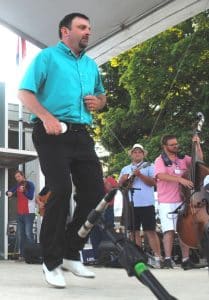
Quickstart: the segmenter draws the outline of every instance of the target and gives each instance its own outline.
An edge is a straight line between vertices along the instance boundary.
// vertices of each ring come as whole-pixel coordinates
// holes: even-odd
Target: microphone
[[[61,133],[65,133],[67,130],[67,124],[63,122],[60,122],[61,128]]]
[[[87,217],[87,219],[83,225],[81,227],[78,232],[78,234],[81,238],[85,238],[89,233],[93,227],[98,221],[100,218],[102,214],[108,206],[109,202],[113,199],[118,189],[114,188],[116,189],[113,189],[107,194],[105,196],[99,203],[96,207],[96,208],[91,211]]]

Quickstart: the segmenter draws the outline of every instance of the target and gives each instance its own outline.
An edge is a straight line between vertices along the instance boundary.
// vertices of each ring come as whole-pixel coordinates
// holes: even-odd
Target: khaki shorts
[[[174,214],[170,214],[170,212],[172,212],[176,210],[176,208],[180,206],[181,202],[176,202],[178,203],[159,203],[159,207],[158,205],[159,210],[159,214],[161,225],[162,232],[166,232],[167,231],[172,230],[176,231],[177,215],[176,213]]]

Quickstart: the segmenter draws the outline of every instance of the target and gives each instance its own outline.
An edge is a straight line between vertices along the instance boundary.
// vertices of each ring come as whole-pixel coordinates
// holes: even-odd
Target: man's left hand
[[[133,173],[135,176],[140,177],[141,173],[137,168]]]

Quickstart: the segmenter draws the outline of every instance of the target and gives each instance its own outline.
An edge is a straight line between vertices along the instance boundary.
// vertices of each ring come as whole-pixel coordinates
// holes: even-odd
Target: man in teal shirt
[[[90,34],[90,25],[88,17],[79,13],[73,13],[64,17],[59,26],[59,33],[60,41],[56,46],[43,49],[30,65],[20,85],[19,92],[19,97],[24,106],[31,110],[34,125],[33,134],[33,141],[39,156],[41,168],[46,178],[51,194],[50,198],[47,203],[41,230],[41,242],[43,250],[43,269],[46,281],[51,285],[57,287],[65,287],[65,280],[61,271],[61,267],[70,271],[76,275],[84,277],[94,277],[94,274],[81,264],[79,253],[87,239],[81,239],[77,233],[80,227],[85,221],[88,214],[104,196],[104,190],[102,170],[94,149],[94,143],[87,130],[86,126],[92,124],[92,112],[102,109],[107,102],[96,62],[86,55],[84,50],[87,46]],[[72,182],[76,187],[76,207],[72,222],[66,226],[66,220],[69,209],[69,201],[72,191]],[[67,130],[63,132],[63,123]]]

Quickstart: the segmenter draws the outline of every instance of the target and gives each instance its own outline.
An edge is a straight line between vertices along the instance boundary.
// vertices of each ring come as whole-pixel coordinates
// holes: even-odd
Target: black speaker
[[[103,241],[99,244],[98,251],[98,265],[101,265],[107,267],[121,267],[120,263],[118,261],[118,250],[117,250],[115,245],[110,241]]]

